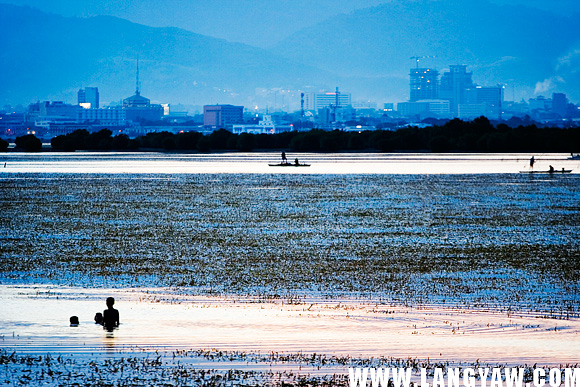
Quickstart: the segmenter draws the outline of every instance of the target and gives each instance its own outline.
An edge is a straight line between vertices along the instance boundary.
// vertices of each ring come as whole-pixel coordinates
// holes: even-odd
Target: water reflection
[[[301,352],[370,357],[387,356],[471,362],[476,361],[512,364],[563,364],[576,362],[580,355],[580,346],[570,346],[580,332],[580,321],[544,319],[533,313],[504,313],[446,309],[435,307],[410,308],[399,306],[366,303],[353,300],[311,300],[306,303],[267,302],[248,299],[226,299],[214,297],[199,297],[163,295],[163,289],[156,290],[158,296],[172,299],[173,303],[138,301],[147,291],[116,290],[116,296],[123,301],[126,324],[121,329],[108,332],[93,324],[81,324],[86,330],[61,330],[57,320],[42,321],[42,305],[54,306],[60,302],[53,296],[36,297],[34,288],[21,287],[17,289],[1,285],[0,298],[10,305],[17,299],[20,308],[32,323],[24,327],[19,315],[4,314],[0,315],[0,348],[16,349],[24,353],[76,353],[90,358],[95,353],[103,353],[112,357],[122,353],[139,353],[143,348],[149,351],[210,348],[233,351],[296,353]],[[67,308],[82,311],[95,306],[91,298],[100,298],[103,293],[111,293],[112,289],[59,288],[64,293],[85,295],[66,299]],[[7,334],[11,329],[15,333],[14,338]],[[62,319],[59,312],[56,317]]]
[[[278,162],[279,156],[278,152],[251,153],[189,154],[149,153],[101,153],[76,152],[74,153],[7,153],[1,157],[7,164],[7,168],[2,168],[2,175],[17,173],[83,173],[126,174],[130,173],[145,174],[149,173],[164,174],[184,173],[188,174],[203,173],[233,173],[288,174],[457,174],[484,173],[517,173],[530,170],[529,154],[437,154],[389,153],[385,154],[373,153],[337,154],[299,153],[300,160],[312,166],[305,168],[283,168],[269,167],[267,163]],[[535,158],[534,171],[548,170],[550,164],[557,170],[564,169],[572,169],[572,173],[578,173],[580,169],[580,162],[576,160],[569,160],[567,154],[536,154]]]

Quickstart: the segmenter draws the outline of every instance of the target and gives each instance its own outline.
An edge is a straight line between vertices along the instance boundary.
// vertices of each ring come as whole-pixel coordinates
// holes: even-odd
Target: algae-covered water
[[[321,156],[320,164],[332,159],[334,163],[321,173],[280,173],[273,167],[266,173],[224,173],[220,163],[239,165],[239,156],[208,156],[162,156],[148,158],[144,155],[64,155],[42,156],[49,171],[80,159],[87,163],[105,163],[111,171],[125,166],[129,159],[156,165],[161,173],[80,173],[85,167],[66,173],[34,171],[5,173],[0,176],[1,228],[0,279],[6,283],[46,283],[88,287],[169,286],[192,294],[248,294],[269,297],[310,295],[360,297],[416,303],[448,303],[499,308],[508,307],[577,315],[579,306],[578,283],[580,276],[580,175],[532,175],[517,173],[489,173],[488,167],[496,162],[514,164],[515,169],[524,169],[525,157],[515,155],[473,156],[401,156],[393,159],[356,155]],[[377,165],[377,169],[392,167],[392,162],[411,164],[410,157],[439,170],[459,164],[471,165],[483,173],[461,174],[339,173],[364,159]],[[220,173],[176,173],[172,163],[187,163],[193,171],[200,164],[218,164]],[[544,163],[556,164],[570,162],[560,155],[546,155]],[[41,156],[21,156],[10,161],[22,165]],[[256,164],[278,156],[270,153],[249,159]]]

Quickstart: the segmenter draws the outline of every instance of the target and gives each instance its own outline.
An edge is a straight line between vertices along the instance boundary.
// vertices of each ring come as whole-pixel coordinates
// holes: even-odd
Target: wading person
[[[106,301],[107,309],[103,313],[103,318],[102,322],[105,329],[109,330],[113,330],[115,328],[119,326],[119,311],[113,308],[115,301],[113,297],[108,297]]]

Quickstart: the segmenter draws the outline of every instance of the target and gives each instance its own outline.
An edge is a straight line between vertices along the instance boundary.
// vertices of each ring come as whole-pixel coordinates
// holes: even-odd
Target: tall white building
[[[337,92],[326,92],[322,93],[304,93],[304,109],[317,111],[320,109],[328,107],[331,105],[336,105],[337,101]],[[352,104],[351,93],[338,92],[338,106],[345,107]]]

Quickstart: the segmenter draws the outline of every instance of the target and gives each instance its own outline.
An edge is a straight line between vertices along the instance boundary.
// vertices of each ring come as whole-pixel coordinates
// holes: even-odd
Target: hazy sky
[[[296,31],[323,21],[331,16],[388,2],[389,0],[205,0],[125,0],[121,1],[99,0],[0,0],[2,2],[20,5],[29,5],[42,10],[66,16],[84,16],[107,15],[115,16],[150,26],[169,26],[178,27],[202,34],[261,47],[271,46]],[[572,12],[580,12],[580,0],[558,0],[554,1],[536,0],[491,0],[497,3],[506,4],[523,4],[569,15]],[[453,1],[464,1],[466,7],[474,0],[449,0]]]

